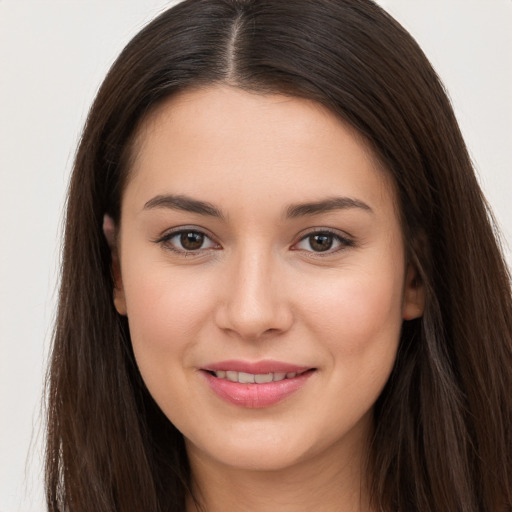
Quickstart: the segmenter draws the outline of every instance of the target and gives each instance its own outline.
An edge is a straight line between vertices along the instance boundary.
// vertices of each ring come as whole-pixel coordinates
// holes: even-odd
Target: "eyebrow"
[[[184,195],[158,195],[146,202],[143,209],[146,210],[158,208],[164,208],[185,211],[222,219],[226,218],[220,210],[210,203],[194,199]]]
[[[217,218],[223,220],[227,217],[216,207],[211,203],[195,199],[185,195],[170,195],[158,195],[146,202],[143,209],[146,210],[162,208],[184,211]],[[337,210],[342,210],[358,208],[373,214],[373,211],[369,205],[357,199],[348,197],[332,197],[321,201],[293,204],[287,207],[285,216],[288,218],[296,218],[304,216],[310,216]]]
[[[348,197],[332,197],[327,199],[316,202],[312,202],[290,205],[286,211],[286,217],[291,218],[295,218],[303,216],[315,215],[328,212],[335,210],[343,210],[356,208],[361,209],[370,213],[374,213],[371,207],[367,204],[357,199]]]

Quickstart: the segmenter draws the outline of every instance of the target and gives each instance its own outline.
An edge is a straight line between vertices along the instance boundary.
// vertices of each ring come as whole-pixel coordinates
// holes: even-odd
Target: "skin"
[[[416,283],[414,269],[407,266],[393,183],[361,138],[339,119],[314,102],[292,97],[252,94],[226,85],[182,92],[158,108],[141,126],[136,142],[134,162],[123,197],[120,226],[112,226],[107,218],[105,233],[111,244],[116,277],[115,304],[119,313],[128,316],[134,352],[143,379],[161,409],[185,436],[196,492],[206,510],[289,511],[353,511],[368,510],[363,465],[372,429],[372,408],[388,378],[395,360],[402,321],[422,315],[424,290]],[[276,360],[316,369],[301,389],[275,405],[258,409],[236,406],[216,396],[206,384],[201,368],[211,363],[234,359],[247,361]],[[207,202],[221,212],[222,217],[172,208],[153,198],[173,194]],[[290,205],[319,202],[336,197],[350,198],[351,205],[310,214],[287,217]],[[200,249],[185,251],[173,230],[182,228],[208,235]],[[310,233],[329,230],[341,238],[326,234],[330,249],[320,252]],[[187,510],[196,510],[191,499]]]

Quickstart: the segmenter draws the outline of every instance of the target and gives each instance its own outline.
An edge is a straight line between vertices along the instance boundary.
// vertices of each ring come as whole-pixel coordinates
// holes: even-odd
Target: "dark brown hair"
[[[114,310],[110,252],[101,230],[105,212],[118,221],[122,191],[129,172],[129,151],[139,123],[164,100],[181,89],[225,82],[249,91],[281,93],[316,100],[355,128],[364,137],[396,184],[409,260],[415,263],[427,292],[423,318],[404,322],[397,360],[391,376],[375,407],[375,429],[368,469],[374,510],[389,512],[501,512],[512,508],[511,477],[512,376],[512,307],[510,279],[497,242],[491,215],[478,185],[452,109],[438,78],[412,37],[388,15],[369,0],[186,0],[156,18],[128,44],[109,72],[92,106],[76,157],[68,198],[60,299],[48,385],[48,437],[46,467],[47,502],[50,511],[91,512],[158,512],[183,510],[191,478],[182,436],[154,403],[139,375],[132,351],[127,321]]]

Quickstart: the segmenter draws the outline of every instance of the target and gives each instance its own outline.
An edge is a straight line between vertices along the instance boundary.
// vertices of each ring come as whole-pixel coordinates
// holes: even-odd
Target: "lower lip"
[[[203,373],[210,387],[218,396],[226,401],[239,406],[247,408],[260,408],[269,407],[278,403],[284,400],[297,391],[304,385],[314,372],[312,369],[290,379],[287,378],[280,381],[258,384],[244,384],[230,381],[226,379],[218,378],[205,371]]]

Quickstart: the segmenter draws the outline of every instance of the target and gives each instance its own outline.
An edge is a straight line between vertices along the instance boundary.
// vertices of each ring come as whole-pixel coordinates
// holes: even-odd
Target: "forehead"
[[[339,194],[355,196],[378,205],[385,199],[393,206],[395,197],[391,177],[380,165],[364,140],[357,132],[321,105],[309,100],[276,94],[266,95],[251,93],[232,87],[219,85],[201,89],[187,90],[172,97],[159,106],[142,124],[137,134],[131,171],[127,195],[135,189],[142,195],[149,196],[164,193],[179,193],[210,200],[228,205],[234,196],[243,197],[247,206],[271,199],[293,202],[318,199]]]

